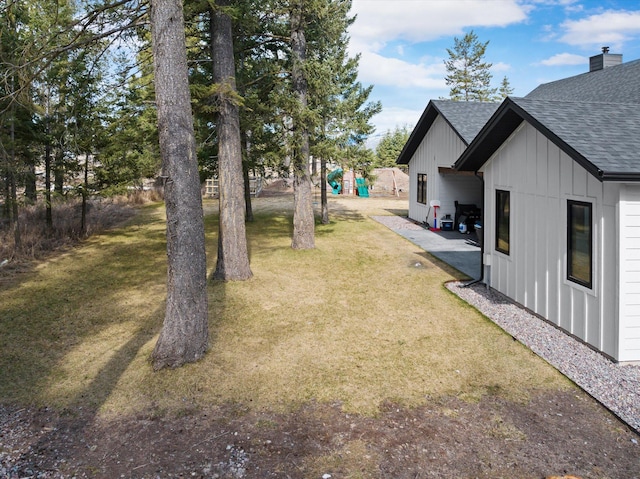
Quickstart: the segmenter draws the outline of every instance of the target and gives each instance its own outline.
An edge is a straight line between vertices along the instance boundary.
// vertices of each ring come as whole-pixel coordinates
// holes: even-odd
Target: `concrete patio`
[[[474,279],[479,279],[481,271],[481,249],[475,233],[462,234],[457,231],[431,231],[405,217],[395,216],[372,216],[372,218],[441,260]]]

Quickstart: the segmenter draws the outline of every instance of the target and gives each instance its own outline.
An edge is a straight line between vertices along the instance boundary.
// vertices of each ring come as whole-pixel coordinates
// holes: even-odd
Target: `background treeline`
[[[160,170],[148,3],[140,0],[70,0],[34,2],[25,0],[9,0],[0,7],[0,214],[2,228],[17,223],[20,209],[38,203],[47,211],[42,218],[48,228],[54,229],[56,198],[74,197],[84,205],[88,197],[113,195],[138,190],[160,175]],[[359,57],[348,55],[348,27],[355,19],[349,14],[350,0],[237,0],[225,8],[233,20],[233,36],[244,170],[248,173],[289,175],[296,138],[294,125],[304,124],[309,133],[310,154],[317,159],[361,171],[366,176],[371,167],[390,163],[388,158],[382,161],[364,143],[373,131],[370,119],[381,110],[381,104],[368,100],[372,88],[357,81]],[[216,100],[222,87],[213,81],[212,50],[214,1],[200,0],[184,5],[191,93],[201,180],[217,174]],[[293,5],[300,6],[306,39],[306,56],[302,67],[307,81],[307,108],[301,112],[292,92],[291,14]],[[85,204],[78,228],[85,231]],[[312,162],[312,177],[319,174]]]

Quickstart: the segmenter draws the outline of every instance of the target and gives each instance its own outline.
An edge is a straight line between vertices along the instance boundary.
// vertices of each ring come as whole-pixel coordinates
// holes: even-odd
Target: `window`
[[[427,192],[427,174],[417,174],[417,202],[422,204],[426,204]]]
[[[592,288],[592,256],[593,252],[592,233],[592,204],[590,203],[568,200],[567,207],[568,214],[567,227],[567,278],[572,281],[589,288]]]
[[[496,250],[507,255],[510,253],[510,192],[503,190],[496,190],[496,242],[495,246]]]

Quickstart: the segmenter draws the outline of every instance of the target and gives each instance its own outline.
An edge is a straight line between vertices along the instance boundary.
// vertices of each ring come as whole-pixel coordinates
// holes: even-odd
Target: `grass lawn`
[[[290,197],[255,199],[255,221],[247,226],[253,279],[237,283],[209,282],[211,349],[201,362],[178,369],[153,373],[148,360],[161,326],[164,310],[166,261],[163,208],[158,204],[143,208],[135,220],[39,265],[36,269],[0,287],[0,398],[5,403],[66,408],[84,406],[106,416],[150,410],[179,414],[200,406],[235,404],[254,410],[288,411],[310,401],[342,404],[344,411],[376,416],[385,400],[411,407],[445,396],[475,402],[487,395],[498,395],[512,401],[526,402],[535,391],[568,389],[570,385],[565,378],[444,288],[443,284],[459,274],[367,216],[371,214],[390,214],[406,206],[406,202],[356,199],[331,199],[332,220],[329,225],[317,225],[315,250],[295,251],[290,248]],[[209,271],[214,269],[217,240],[216,203],[206,202],[206,224]]]

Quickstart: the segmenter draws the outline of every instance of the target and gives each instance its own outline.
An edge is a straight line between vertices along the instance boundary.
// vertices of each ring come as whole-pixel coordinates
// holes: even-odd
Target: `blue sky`
[[[449,90],[444,81],[446,73],[444,62],[448,57],[447,48],[453,48],[455,37],[461,38],[472,29],[482,42],[489,41],[485,58],[492,64],[493,86],[498,86],[504,76],[508,78],[515,96],[524,96],[539,84],[587,72],[589,57],[600,53],[603,46],[610,46],[610,53],[623,53],[623,62],[640,59],[640,0],[357,0],[353,0],[352,11],[357,17],[350,30],[350,53],[361,53],[359,79],[365,85],[375,85],[370,99],[382,101],[383,111],[371,120],[377,129],[371,139],[373,144],[385,132],[405,125],[412,129],[430,99],[448,98]]]

